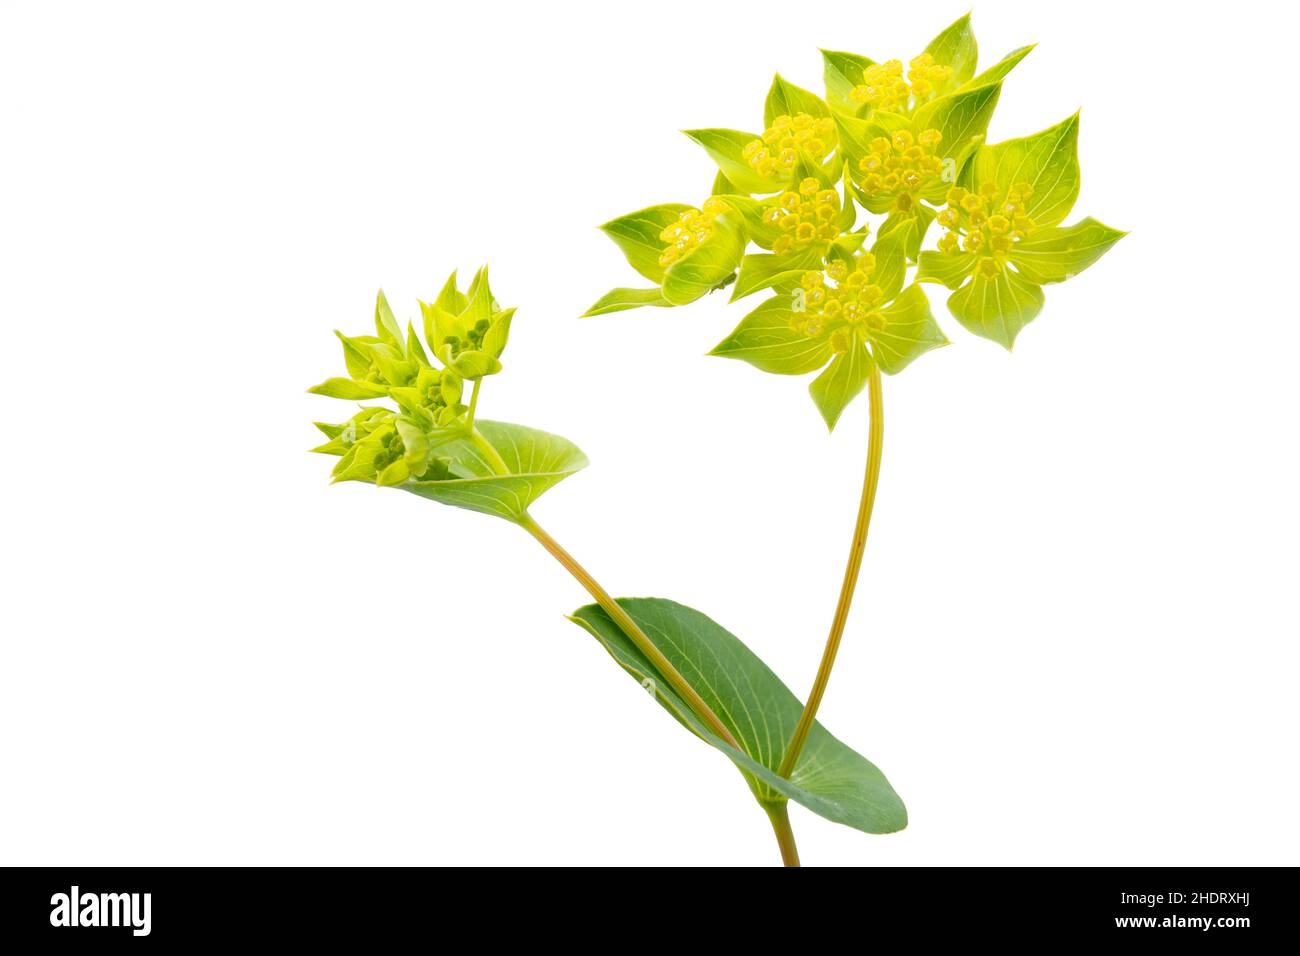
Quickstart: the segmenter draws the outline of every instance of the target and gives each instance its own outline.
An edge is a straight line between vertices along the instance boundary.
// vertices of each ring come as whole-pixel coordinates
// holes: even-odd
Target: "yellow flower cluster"
[[[874,138],[869,145],[869,153],[858,162],[859,170],[865,174],[861,184],[867,196],[897,195],[899,210],[911,208],[913,194],[936,180],[942,174],[943,162],[936,154],[943,137],[938,129],[927,129],[915,136],[908,130],[897,131],[889,139],[883,136]]]
[[[788,191],[781,194],[763,212],[762,221],[779,229],[780,233],[772,247],[774,254],[783,255],[793,250],[805,248],[814,242],[834,239],[840,233],[835,221],[840,209],[840,199],[836,190],[822,187],[817,179],[809,177],[802,180],[797,191]]]
[[[1025,238],[1035,227],[1034,220],[1025,214],[1025,202],[1034,194],[1032,185],[1024,181],[1011,186],[1003,197],[995,183],[985,182],[978,192],[972,192],[956,186],[947,193],[947,207],[936,217],[939,224],[948,230],[938,243],[941,252],[954,252],[960,247],[964,252],[979,254],[978,268],[987,277],[995,277],[1002,269],[1014,241]]]
[[[823,271],[808,271],[801,277],[800,286],[794,293],[790,326],[792,330],[814,339],[827,338],[836,353],[848,352],[858,334],[879,331],[884,327],[884,319],[879,311],[884,295],[883,290],[871,281],[876,269],[876,258],[870,253],[862,253],[854,257],[852,265],[840,259],[832,260]]]
[[[687,210],[675,221],[662,230],[659,238],[668,244],[658,260],[659,266],[666,268],[683,258],[713,234],[715,219],[729,208],[725,201],[711,196],[704,204],[702,210]]]
[[[828,117],[817,118],[807,113],[800,112],[794,116],[782,115],[775,117],[771,126],[764,130],[760,138],[752,141],[745,146],[742,156],[759,175],[769,178],[791,171],[798,161],[799,150],[803,149],[813,160],[820,162],[834,149],[836,138],[834,121]]]
[[[874,64],[863,71],[863,82],[849,93],[853,101],[881,110],[899,112],[908,109],[910,97],[915,99],[913,105],[919,105],[931,97],[939,85],[948,81],[952,74],[952,67],[936,64],[930,53],[924,53],[910,60],[908,76],[904,80],[902,63],[898,60],[891,60],[881,64]]]

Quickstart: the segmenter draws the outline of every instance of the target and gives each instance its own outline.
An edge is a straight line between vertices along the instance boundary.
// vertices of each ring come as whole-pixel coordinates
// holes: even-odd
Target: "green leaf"
[[[581,317],[595,316],[645,306],[667,307],[672,305],[665,300],[659,287],[645,289],[615,288],[598,299]]]
[[[476,427],[499,454],[510,474],[497,476],[483,451],[471,441],[464,438],[438,447],[435,454],[451,458],[452,478],[430,481],[408,481],[400,486],[404,490],[446,504],[514,521],[520,520],[531,503],[556,484],[587,465],[586,456],[573,444],[561,437],[518,425],[478,419]]]
[[[942,135],[941,147],[945,164],[950,160],[954,175],[960,171],[978,145],[982,143],[1001,92],[1001,85],[994,83],[936,99],[919,108],[915,120],[917,131],[931,128],[938,129]],[[929,202],[939,202],[954,182],[940,180],[921,194]]]
[[[1033,193],[1025,205],[1025,213],[1040,227],[1057,225],[1068,215],[1078,196],[1080,180],[1077,146],[1079,117],[1077,113],[1057,125],[1031,136],[1006,141],[982,148],[976,154],[973,166],[974,189],[990,181],[996,183],[1002,195],[1015,183],[1028,182],[1033,188]]]
[[[904,284],[907,266],[906,249],[910,237],[906,229],[896,228],[886,232],[882,229],[879,239],[871,248],[871,253],[875,260],[875,268],[871,277],[871,283],[881,289],[882,296],[881,302],[888,302],[898,295]]]
[[[823,373],[810,383],[809,392],[831,431],[844,410],[866,385],[869,377],[872,360],[865,347],[855,340],[847,352],[836,355]]]
[[[948,298],[948,307],[956,319],[972,333],[992,340],[1011,350],[1018,332],[1041,311],[1044,300],[1042,289],[1009,268],[1001,268],[995,277],[990,278],[977,270],[972,281],[956,291]]]
[[[976,268],[977,256],[973,253],[954,251],[948,252],[934,251],[925,251],[920,254],[917,281],[939,283],[953,290],[958,289]]]
[[[712,234],[666,270],[662,284],[662,293],[665,300],[674,305],[684,305],[694,301],[730,280],[741,260],[746,242],[741,228],[739,214],[729,212],[714,218]]]
[[[1041,285],[1063,281],[1081,272],[1097,260],[1126,234],[1089,217],[1069,227],[1054,227],[1032,231],[1029,237],[1013,244],[1008,257],[1019,273],[1030,281]]]
[[[830,116],[830,111],[826,104],[818,96],[787,81],[778,73],[774,78],[765,101],[764,112],[765,127],[771,127],[776,116],[785,115],[794,116],[800,113],[807,113],[815,117]]]
[[[665,599],[618,599],[619,603],[727,726],[743,750],[736,750],[711,733],[601,607],[589,605],[577,610],[571,619],[592,634],[616,661],[682,725],[728,756],[738,767],[756,798],[763,803],[776,803],[789,798],[827,819],[869,833],[896,832],[908,824],[905,807],[880,770],[815,722],[789,780],[775,773],[802,711],[802,705],[774,673],[735,636],[700,612]]]
[[[1003,59],[993,66],[983,71],[966,82],[960,89],[964,90],[999,81],[1006,77],[1017,64],[1035,48],[1036,44],[1031,44],[1019,48],[1006,55]]]
[[[852,53],[823,50],[822,51],[826,100],[832,109],[856,116],[865,106],[852,100],[851,95],[852,89],[863,84],[863,70],[875,64],[870,58]]]
[[[793,317],[791,294],[777,295],[764,302],[746,316],[727,338],[718,344],[709,354],[715,356],[740,359],[766,372],[790,375],[806,374],[824,366],[833,354],[828,342],[815,340],[791,329],[790,325]]]
[[[927,298],[918,283],[913,283],[890,305],[880,311],[884,321],[884,328],[868,330],[867,336],[872,348],[872,354],[884,373],[895,374],[926,352],[950,343],[935,321]]]
[[[727,129],[712,128],[682,131],[705,150],[728,180],[741,192],[758,194],[771,193],[781,188],[781,181],[760,176],[742,156],[744,148],[752,141],[759,138],[756,134]]]
[[[645,278],[657,283],[663,281],[664,269],[658,262],[667,244],[659,237],[664,229],[694,207],[681,204],[660,204],[630,213],[610,221],[600,227],[621,249],[630,265]]]
[[[881,239],[896,235],[902,240],[902,248],[908,261],[916,261],[920,253],[920,248],[927,232],[936,215],[930,207],[921,203],[913,203],[911,214],[891,213],[879,228],[878,235]]]
[[[977,56],[977,45],[970,23],[969,12],[947,27],[931,41],[924,51],[931,54],[937,64],[951,66],[954,71],[949,86],[958,86],[970,79],[975,71]]]
[[[352,400],[363,400],[386,396],[389,388],[374,383],[362,382],[340,377],[331,377],[320,384],[312,387],[308,391],[312,393],[337,398]]]
[[[816,243],[802,250],[784,255],[766,254],[750,254],[743,257],[730,301],[736,301],[762,289],[778,286],[783,283],[797,280],[803,272],[821,267],[824,246]]]

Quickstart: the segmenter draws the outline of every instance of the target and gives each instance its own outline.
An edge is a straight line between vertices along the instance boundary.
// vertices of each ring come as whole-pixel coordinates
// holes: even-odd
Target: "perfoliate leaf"
[[[981,148],[976,154],[973,165],[973,181],[975,190],[988,182],[995,182],[1003,196],[1012,185],[1027,181],[1033,188],[1033,193],[1025,205],[1025,213],[1039,227],[1058,225],[1068,214],[1079,194],[1080,174],[1077,153],[1078,113],[1058,124],[1032,136],[1006,141]]]
[[[497,475],[482,450],[470,441],[462,439],[437,447],[437,455],[450,459],[449,472],[453,477],[436,480],[410,480],[401,485],[402,489],[442,503],[514,521],[520,520],[531,503],[556,484],[587,465],[587,458],[576,446],[561,437],[522,426],[478,419],[476,426],[497,451],[507,467],[509,475]]]
[[[953,290],[958,289],[976,267],[977,258],[974,253],[960,252],[925,251],[920,254],[917,281],[940,283]]]
[[[617,601],[726,725],[742,749],[738,751],[714,735],[677,694],[668,681],[599,607],[591,604],[576,611],[573,620],[593,635],[636,682],[652,692],[657,702],[681,724],[730,758],[741,772],[757,800],[769,804],[790,798],[826,819],[869,833],[890,833],[906,827],[907,815],[901,800],[878,769],[815,722],[789,780],[775,773],[802,711],[802,705],[776,675],[735,636],[698,611],[663,599],[621,599]]]
[[[948,308],[961,324],[974,334],[993,340],[1010,350],[1020,330],[1042,310],[1044,296],[1041,288],[1008,268],[1002,268],[991,278],[978,270],[971,281],[951,295],[948,300]]]
[[[661,287],[647,289],[615,288],[598,299],[581,317],[596,316],[644,306],[667,307],[672,305],[663,298]]]
[[[745,147],[754,140],[760,138],[755,134],[727,129],[712,128],[682,131],[691,139],[702,146],[728,180],[741,192],[757,194],[772,193],[781,188],[781,181],[760,176],[749,164],[742,154]]]
[[[827,102],[832,109],[852,115],[856,115],[866,106],[853,101],[850,95],[853,89],[863,84],[863,71],[875,63],[867,57],[852,53],[821,50],[824,66],[824,76]]]
[[[685,255],[667,268],[662,283],[662,293],[665,300],[674,305],[684,305],[694,301],[721,285],[732,277],[741,260],[746,243],[738,214],[729,212],[714,218],[712,233]]]
[[[350,379],[338,377],[332,377],[319,384],[308,389],[309,393],[350,400],[362,400],[380,397],[387,395],[389,390],[386,386],[368,382],[361,382]]]
[[[919,285],[914,283],[905,290],[892,304],[881,310],[884,326],[878,329],[871,329],[866,333],[873,354],[882,371],[888,374],[896,374],[916,358],[928,351],[950,343],[935,321],[927,298]]]
[[[825,370],[809,386],[810,394],[831,431],[844,410],[866,385],[869,377],[872,359],[864,346],[855,340],[846,352],[835,356]]]
[[[981,72],[963,84],[962,89],[969,89],[1002,80],[1029,52],[1033,50],[1036,44],[1031,44],[1019,48],[1006,55],[1003,59],[993,66]]]
[[[1081,272],[1098,259],[1126,234],[1089,217],[1069,227],[1052,227],[1033,231],[1027,238],[1014,243],[1008,257],[1021,275],[1031,282],[1042,284],[1061,282]]]
[[[938,91],[942,93],[948,88],[959,86],[971,78],[975,71],[977,56],[977,45],[970,23],[969,12],[947,27],[931,41],[924,51],[931,54],[937,64],[953,67],[953,74],[945,88]]]
[[[830,111],[825,102],[814,94],[786,81],[780,74],[776,74],[767,95],[764,108],[764,125],[769,128],[777,116],[784,115],[794,116],[800,113],[807,113],[815,117],[830,116]]]
[[[622,250],[629,264],[644,277],[659,284],[664,278],[664,269],[659,263],[659,258],[663,254],[666,244],[660,237],[662,231],[694,207],[682,204],[659,204],[625,215],[606,223],[600,227]]]
[[[782,294],[765,301],[745,317],[726,339],[719,343],[709,354],[715,356],[740,359],[766,372],[791,375],[805,374],[823,367],[833,354],[827,341],[818,341],[790,328],[793,315],[791,294]]]

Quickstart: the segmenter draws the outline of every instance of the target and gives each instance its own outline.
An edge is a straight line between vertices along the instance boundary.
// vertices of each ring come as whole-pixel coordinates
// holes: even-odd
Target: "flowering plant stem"
[[[531,534],[592,596],[611,618],[687,703],[699,718],[706,722],[714,733],[730,746],[743,751],[733,734],[673,665],[635,622],[583,566],[526,512],[517,523]],[[497,474],[508,475],[509,469],[494,446],[476,429],[471,427],[469,438]]]
[[[859,574],[878,484],[883,437],[883,408],[880,369],[873,361],[869,370],[868,386],[870,423],[866,469],[856,524],[840,593],[830,631],[812,689],[778,770],[781,776],[789,778],[795,767],[813,724],[828,683],[847,620]]]
[[[772,824],[781,853],[783,865],[787,867],[800,867],[798,851],[788,814],[788,802],[782,801],[778,803],[765,803],[764,808],[767,812]]]

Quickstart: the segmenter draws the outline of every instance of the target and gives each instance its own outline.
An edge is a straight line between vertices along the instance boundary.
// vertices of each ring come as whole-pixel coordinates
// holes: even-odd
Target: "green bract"
[[[940,242],[940,250],[921,253],[920,281],[937,282],[955,290],[948,300],[949,311],[970,331],[1011,348],[1019,331],[1040,312],[1044,301],[1041,285],[1066,280],[1091,265],[1125,234],[1090,218],[1065,228],[1059,225],[1071,210],[1079,192],[1080,176],[1077,154],[1078,114],[1034,136],[1003,142],[980,149],[957,187],[948,192],[949,205],[938,218],[949,231]]]

